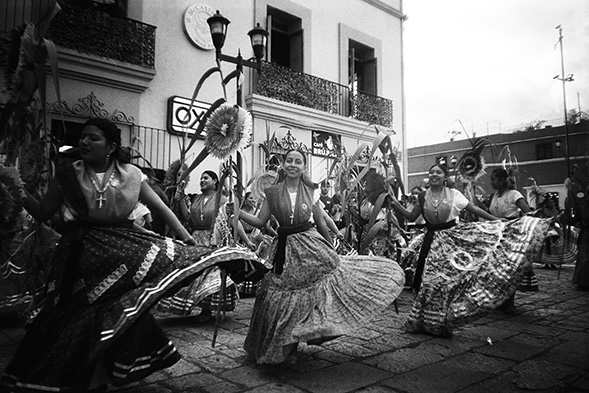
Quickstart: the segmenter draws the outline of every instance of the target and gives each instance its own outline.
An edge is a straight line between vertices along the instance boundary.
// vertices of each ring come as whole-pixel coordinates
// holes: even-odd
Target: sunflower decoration
[[[6,167],[0,164],[0,238],[7,238],[17,230],[21,215],[25,194],[23,189],[23,185],[18,172],[14,167]]]
[[[484,159],[481,154],[488,141],[485,139],[480,139],[473,143],[472,150],[467,152],[462,156],[457,165],[461,179],[469,183],[473,183],[485,175],[486,164]]]
[[[251,136],[252,124],[252,119],[250,113],[238,105],[232,105],[225,103],[215,110],[207,121],[205,128],[206,133],[205,144],[211,154],[216,157],[221,159],[225,159],[235,151],[243,149],[249,145]]]

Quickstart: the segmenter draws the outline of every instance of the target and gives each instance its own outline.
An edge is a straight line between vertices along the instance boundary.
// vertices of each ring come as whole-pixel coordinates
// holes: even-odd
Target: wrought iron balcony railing
[[[86,53],[126,62],[152,69],[155,67],[155,27],[141,22],[126,18],[114,16],[104,12],[81,7],[68,5],[57,14],[50,26],[47,35],[56,45]]]
[[[253,74],[253,89],[254,93],[270,98],[351,118],[387,127],[392,127],[393,113],[392,100],[352,90],[346,86],[284,67],[273,63],[263,62],[261,76]]]

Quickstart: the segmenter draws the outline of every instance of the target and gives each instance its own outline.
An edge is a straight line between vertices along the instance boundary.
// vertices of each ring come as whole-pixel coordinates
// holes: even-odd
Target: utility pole
[[[559,32],[559,38],[558,43],[560,44],[561,64],[561,75],[557,75],[552,79],[557,79],[562,81],[563,96],[564,110],[565,144],[565,157],[567,169],[567,177],[570,178],[570,165],[569,144],[568,121],[567,116],[566,93],[566,87],[565,89],[566,82],[574,81],[572,73],[565,77],[564,63],[563,46],[563,41],[562,28],[560,24],[556,28]]]

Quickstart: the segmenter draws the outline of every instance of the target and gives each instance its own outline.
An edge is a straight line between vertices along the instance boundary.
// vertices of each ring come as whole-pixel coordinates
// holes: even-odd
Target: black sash
[[[63,231],[64,235],[69,234],[72,238],[70,245],[68,256],[61,283],[60,297],[59,304],[65,304],[69,303],[73,294],[73,287],[76,280],[79,275],[79,260],[83,251],[83,241],[85,229],[93,227],[118,227],[133,228],[133,221],[129,220],[124,220],[113,222],[98,222],[84,219],[82,220],[67,223]]]
[[[282,226],[278,228],[278,241],[276,253],[274,257],[273,266],[273,272],[278,275],[282,273],[285,260],[285,254],[286,240],[287,236],[292,234],[299,233],[303,232],[311,228],[314,225],[310,222],[306,222],[298,225],[290,226]]]
[[[422,246],[421,246],[417,264],[416,272],[415,273],[412,286],[415,290],[415,291],[419,291],[421,285],[423,272],[426,259],[429,253],[434,236],[436,231],[444,229],[448,229],[456,225],[456,223],[453,219],[452,221],[446,223],[438,224],[431,224],[426,222],[425,227],[426,225],[427,230]]]

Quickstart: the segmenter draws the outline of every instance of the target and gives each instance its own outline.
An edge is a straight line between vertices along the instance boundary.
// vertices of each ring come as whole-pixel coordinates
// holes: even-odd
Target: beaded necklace
[[[439,199],[434,199],[433,192],[430,188],[429,196],[430,202],[434,209],[434,213],[437,218],[438,214],[438,207],[442,204],[446,204],[447,200],[445,191],[445,187],[442,187],[442,189],[439,195]]]
[[[98,194],[96,198],[96,202],[98,203],[98,209],[102,208],[104,203],[106,202],[106,197],[104,197],[104,193],[108,188],[114,178],[114,169],[111,173],[108,179],[104,175],[101,188],[98,184],[98,178],[95,172],[92,168],[88,168],[89,177],[94,188]]]

